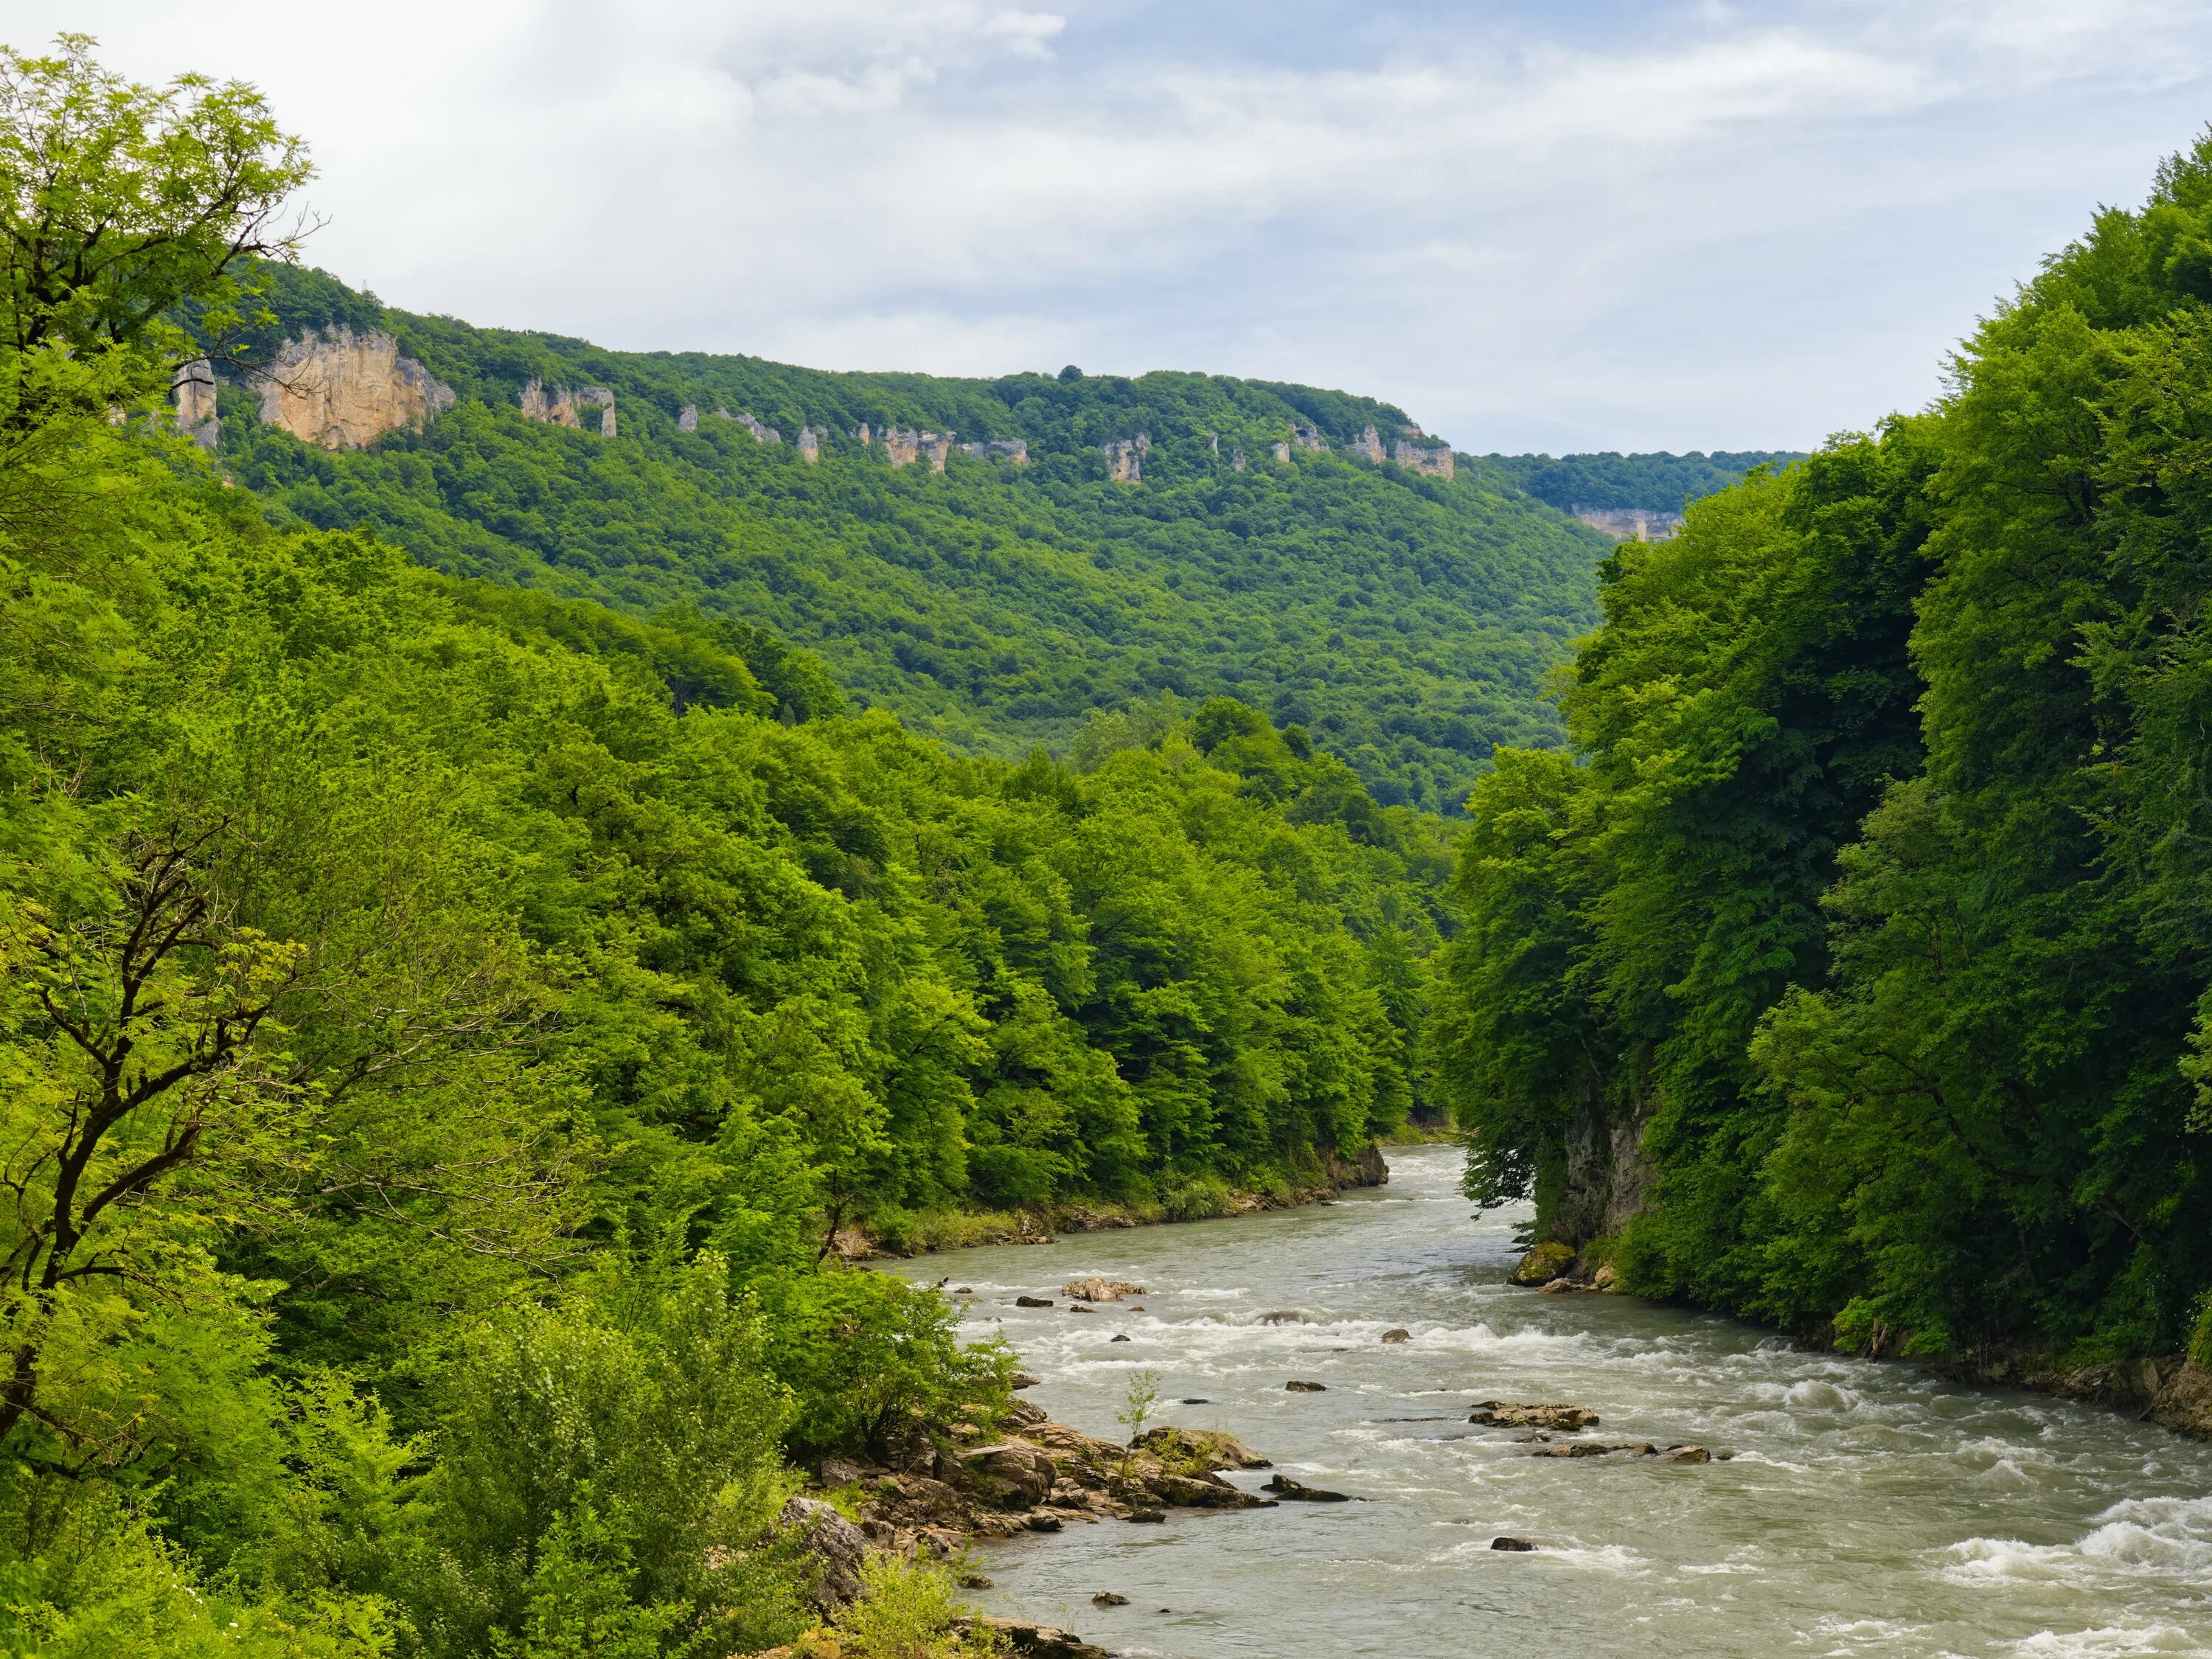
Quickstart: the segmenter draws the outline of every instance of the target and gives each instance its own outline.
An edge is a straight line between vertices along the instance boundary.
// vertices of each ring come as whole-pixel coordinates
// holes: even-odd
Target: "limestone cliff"
[[[1325,451],[1328,447],[1327,441],[1317,428],[1311,424],[1294,424],[1292,430],[1292,443],[1300,449],[1316,452]]]
[[[1449,480],[1454,477],[1455,465],[1454,453],[1448,445],[1433,447],[1419,445],[1401,438],[1394,445],[1392,459],[1401,466],[1414,472]]]
[[[969,455],[980,459],[1005,458],[1017,466],[1025,466],[1029,460],[1026,440],[1020,439],[973,441],[962,446]]]
[[[828,435],[826,428],[819,430],[803,425],[796,438],[795,449],[800,459],[810,465],[818,463],[821,438]]]
[[[613,389],[601,386],[587,386],[577,388],[556,387],[549,389],[535,376],[526,383],[520,395],[520,410],[526,418],[577,429],[581,427],[580,411],[595,407],[602,410],[598,428],[603,438],[617,435],[616,398]]]
[[[400,354],[393,336],[378,330],[358,334],[341,324],[326,331],[312,331],[283,344],[269,367],[252,377],[260,396],[259,419],[326,449],[362,449],[390,431],[427,424],[455,401],[455,392],[416,362]]]
[[[1349,453],[1374,464],[1379,465],[1386,459],[1386,453],[1376,428],[1371,424],[1364,428],[1359,437],[1347,446]]]
[[[1271,447],[1272,459],[1279,465],[1288,465],[1291,458],[1291,446],[1285,441],[1274,441]]]
[[[686,433],[696,432],[700,413],[696,405],[688,404],[682,406],[678,417],[677,425],[678,430]]]
[[[1136,483],[1141,480],[1142,458],[1148,453],[1152,446],[1147,434],[1139,433],[1133,439],[1109,442],[1101,447],[1109,480],[1123,483]]]
[[[927,457],[933,472],[943,474],[954,438],[954,434],[901,428],[895,425],[885,428],[881,434],[892,467],[902,467]]]
[[[216,448],[221,430],[216,409],[216,385],[211,363],[204,357],[179,366],[173,380],[177,430],[211,453]]]
[[[1650,541],[1668,539],[1680,532],[1685,521],[1680,513],[1644,508],[1590,508],[1577,507],[1570,509],[1577,519],[1621,540]]]

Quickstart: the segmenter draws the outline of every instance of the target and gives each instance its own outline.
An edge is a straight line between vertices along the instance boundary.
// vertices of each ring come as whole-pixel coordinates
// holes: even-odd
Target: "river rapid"
[[[1178,1658],[1674,1655],[2103,1656],[2212,1652],[2212,1449],[2111,1413],[2021,1393],[1954,1386],[1903,1366],[1802,1352],[1749,1326],[1618,1296],[1541,1295],[1510,1286],[1516,1212],[1474,1218],[1458,1190],[1455,1148],[1394,1151],[1390,1184],[1324,1206],[1229,1220],[1066,1237],[1050,1245],[955,1251],[899,1265],[906,1278],[970,1287],[968,1334],[1001,1332],[1041,1382],[1024,1395],[1075,1427],[1113,1439],[1133,1372],[1157,1372],[1163,1400],[1153,1421],[1231,1431],[1297,1479],[1365,1500],[1223,1513],[1176,1511],[1164,1525],[1106,1522],[977,1549],[986,1609],[1060,1623],[1117,1652]],[[1700,1467],[1531,1457],[1523,1434],[1470,1426],[1471,1405],[1490,1399],[1591,1407],[1601,1440],[1698,1443],[1733,1456]],[[1068,1312],[1062,1281],[1091,1273],[1138,1281],[1146,1293],[1086,1315]],[[1534,1541],[1532,1553],[1493,1552],[1499,1534]],[[1052,1309],[1017,1309],[1022,1292],[1053,1297]],[[1322,1382],[1322,1393],[1286,1392],[1291,1378]],[[1127,1595],[1127,1606],[1093,1607],[1097,1592]],[[1226,1477],[1256,1491],[1264,1471]]]

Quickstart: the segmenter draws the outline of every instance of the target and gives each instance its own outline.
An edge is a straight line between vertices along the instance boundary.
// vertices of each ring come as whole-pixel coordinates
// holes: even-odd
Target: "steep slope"
[[[1571,639],[1594,625],[1594,568],[1609,544],[1480,464],[1449,455],[1392,406],[1334,392],[1194,374],[1012,376],[988,381],[807,371],[737,356],[616,353],[557,337],[490,330],[392,311],[316,272],[276,271],[256,355],[285,392],[220,370],[221,454],[234,475],[279,507],[323,528],[368,525],[429,566],[651,613],[682,602],[765,627],[819,653],[854,697],[967,750],[1006,755],[1068,744],[1088,715],[1158,693],[1237,696],[1346,759],[1381,800],[1455,811],[1495,746],[1559,741],[1543,684]],[[309,382],[360,374],[373,336],[393,377],[416,374],[367,448]],[[335,343],[301,368],[300,342]]]

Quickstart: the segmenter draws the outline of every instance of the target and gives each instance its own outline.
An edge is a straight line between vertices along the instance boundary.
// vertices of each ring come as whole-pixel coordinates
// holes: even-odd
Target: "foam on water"
[[[1101,1524],[983,1548],[991,1607],[1075,1626],[1107,1648],[1175,1659],[1314,1659],[1377,1651],[1401,1659],[1516,1656],[1888,1654],[1922,1659],[2212,1651],[2211,1449],[2099,1410],[2030,1395],[1960,1388],[1911,1369],[1796,1349],[1767,1333],[1622,1297],[1540,1296],[1509,1285],[1516,1215],[1468,1218],[1452,1151],[1394,1153],[1392,1186],[1332,1206],[904,1263],[909,1277],[974,1286],[969,1330],[1004,1335],[1042,1384],[1028,1396],[1078,1427],[1109,1437],[1133,1372],[1161,1377],[1169,1421],[1234,1432],[1299,1478],[1367,1501],[1170,1517],[1164,1525]],[[1592,1441],[1702,1443],[1731,1456],[1701,1467],[1531,1456],[1530,1435],[1468,1424],[1468,1405],[1489,1398],[1587,1405],[1601,1415]],[[1060,1285],[1091,1274],[1143,1283],[1146,1294],[1071,1316]],[[1534,1553],[1493,1551],[1503,1534],[1534,1540]],[[1128,1607],[1092,1608],[1099,1589],[1128,1595]],[[1054,1308],[1017,1309],[1021,1293],[1054,1297]],[[1290,1378],[1322,1382],[1320,1394],[1285,1391]],[[1230,1477],[1256,1491],[1264,1474]]]

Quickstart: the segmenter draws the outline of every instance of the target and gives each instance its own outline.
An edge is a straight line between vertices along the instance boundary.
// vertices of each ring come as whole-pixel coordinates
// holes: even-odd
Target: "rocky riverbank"
[[[1273,1191],[1223,1187],[1193,1204],[1140,1206],[1089,1200],[1068,1200],[1000,1212],[966,1212],[921,1218],[897,1231],[856,1224],[839,1229],[833,1246],[847,1261],[900,1260],[948,1249],[987,1246],[1049,1244],[1062,1234],[1128,1229],[1170,1222],[1242,1216],[1328,1201],[1350,1188],[1382,1186],[1389,1182],[1389,1167],[1380,1147],[1370,1144],[1349,1159],[1333,1152],[1324,1155],[1313,1177]]]
[[[813,1599],[820,1612],[831,1616],[861,1593],[861,1566],[871,1549],[915,1559],[957,1559],[971,1540],[1059,1531],[1072,1524],[1162,1522],[1170,1510],[1273,1508],[1276,1500],[1246,1492],[1222,1479],[1218,1470],[1270,1468],[1270,1462],[1229,1434],[1164,1426],[1146,1431],[1128,1448],[1083,1434],[1017,1399],[994,1425],[956,1425],[951,1449],[918,1435],[884,1463],[868,1459],[825,1459],[816,1479],[785,1506],[783,1524],[804,1535],[818,1567]],[[1011,1652],[1033,1659],[1108,1659],[1103,1651],[1056,1627],[977,1616],[961,1622],[990,1626]],[[838,1659],[836,1640],[819,1633],[764,1659]]]

